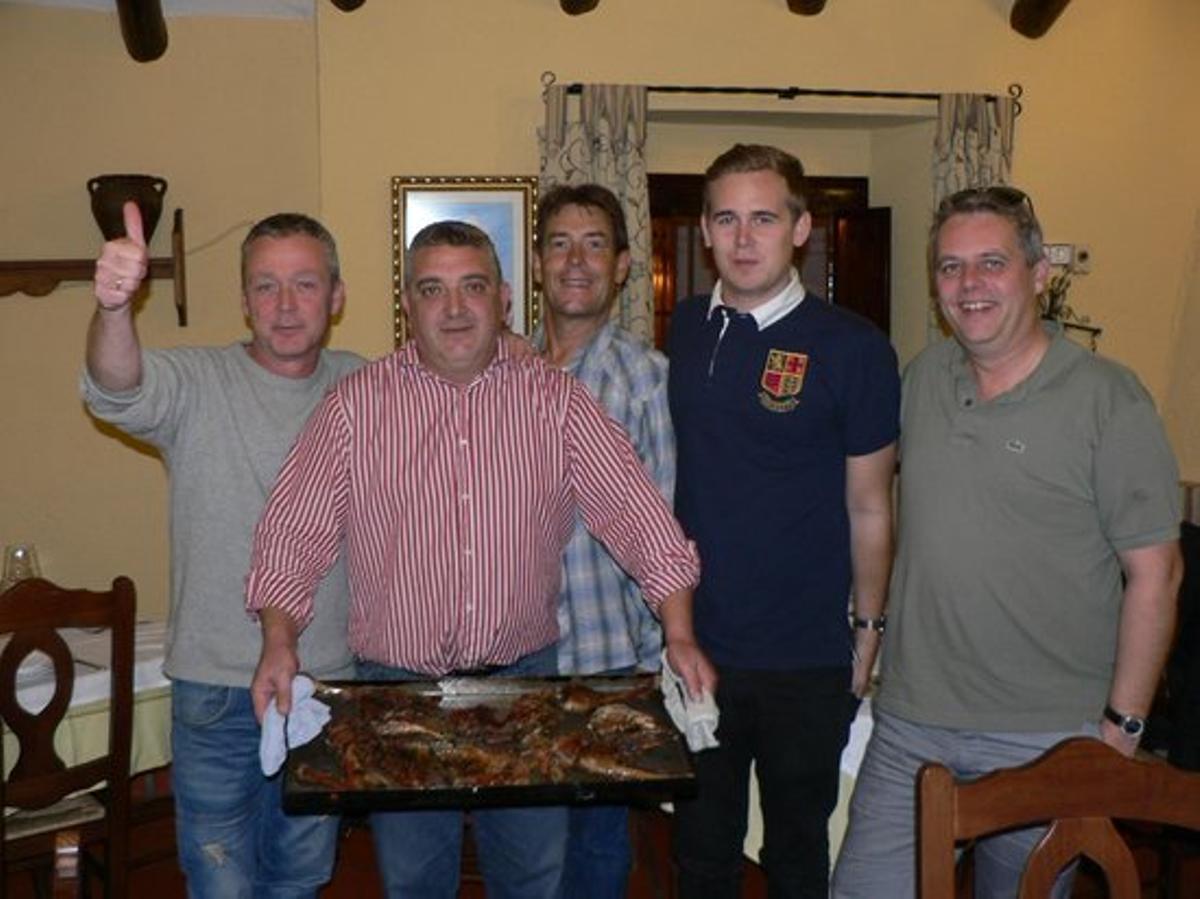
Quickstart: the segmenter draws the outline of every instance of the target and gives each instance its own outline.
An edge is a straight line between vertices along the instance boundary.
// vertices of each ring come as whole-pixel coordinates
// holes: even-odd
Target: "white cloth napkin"
[[[715,735],[719,720],[719,710],[711,693],[706,689],[698,700],[689,699],[685,683],[669,664],[665,648],[662,653],[661,689],[664,697],[664,704],[674,724],[685,736],[688,747],[693,753],[716,747],[720,744]]]
[[[280,715],[274,698],[266,711],[262,726],[260,742],[260,762],[264,776],[273,776],[282,766],[286,758],[287,749],[303,745],[317,736],[331,717],[330,707],[313,697],[315,686],[313,681],[305,675],[299,674],[294,677],[292,684],[292,705],[290,715]]]

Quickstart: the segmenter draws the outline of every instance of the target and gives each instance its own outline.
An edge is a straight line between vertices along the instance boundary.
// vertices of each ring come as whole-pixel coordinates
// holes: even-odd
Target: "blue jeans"
[[[563,899],[623,899],[627,895],[629,877],[632,865],[632,849],[629,826],[629,810],[627,806],[588,805],[570,807],[567,853],[563,882]],[[599,676],[617,676],[634,674],[634,665],[604,672]]]
[[[281,774],[269,779],[262,774],[258,751],[260,732],[248,689],[174,680],[172,687],[172,768],[178,852],[190,899],[247,899],[313,897],[332,876],[339,824],[337,816],[285,815],[281,806]]]
[[[563,807],[532,807],[479,809],[470,812],[478,855],[489,899],[558,899],[561,887],[567,837],[567,810]],[[424,811],[373,813],[370,817],[377,863],[387,896],[408,899],[454,899],[458,896],[464,814],[463,810],[432,810]],[[556,648],[553,644],[493,673],[493,677],[556,674]],[[360,680],[421,680],[425,675],[360,659],[356,673]]]
[[[595,805],[569,808],[569,833],[563,888],[563,899],[624,899],[628,891],[628,884],[632,861],[632,852],[629,828],[629,808],[624,806]]]

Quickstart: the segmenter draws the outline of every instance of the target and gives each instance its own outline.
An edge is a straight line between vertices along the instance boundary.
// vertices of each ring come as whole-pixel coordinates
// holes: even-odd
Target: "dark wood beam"
[[[148,62],[160,58],[167,48],[168,36],[160,0],[116,0],[122,34],[126,48],[134,60],[141,62]]]
[[[580,15],[592,11],[598,6],[599,0],[560,0],[560,5],[563,11],[570,15]]]
[[[351,12],[362,6],[365,0],[330,0],[335,7],[344,12]]]
[[[1069,4],[1071,0],[1015,0],[1010,16],[1011,27],[1023,36],[1033,39],[1039,38],[1046,33]]]
[[[789,10],[794,13],[802,15],[815,15],[823,11],[826,4],[826,0],[787,0]]]

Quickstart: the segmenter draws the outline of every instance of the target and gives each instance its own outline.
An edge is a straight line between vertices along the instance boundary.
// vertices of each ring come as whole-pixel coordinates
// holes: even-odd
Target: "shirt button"
[[[473,555],[473,550],[469,547],[464,547],[463,552],[464,556],[469,557]]]
[[[465,448],[468,444],[468,440],[465,438],[460,438],[459,440],[459,444],[460,446]]]

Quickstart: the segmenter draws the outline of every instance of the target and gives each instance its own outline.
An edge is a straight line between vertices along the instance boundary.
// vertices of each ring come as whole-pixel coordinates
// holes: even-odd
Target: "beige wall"
[[[390,349],[390,176],[400,174],[535,174],[541,72],[552,69],[561,80],[693,84],[790,85],[926,91],[1001,91],[1014,80],[1025,86],[1025,111],[1018,122],[1016,180],[1033,194],[1051,239],[1091,244],[1094,273],[1079,280],[1070,301],[1106,329],[1101,349],[1135,368],[1161,402],[1170,395],[1179,422],[1200,399],[1192,354],[1176,349],[1190,318],[1184,314],[1200,194],[1200,120],[1187,114],[1200,74],[1200,4],[1176,0],[1146,5],[1100,0],[1073,4],[1046,38],[1030,42],[1011,31],[1001,0],[911,0],[902,4],[834,2],[819,17],[792,16],[780,0],[604,0],[593,14],[568,18],[552,0],[410,0],[368,3],[350,15],[320,1],[316,22],[171,18],[168,54],[151,65],[131,62],[119,42],[116,16],[0,4],[0,118],[6,130],[0,145],[0,257],[91,256],[97,245],[82,186],[91,174],[119,169],[160,173],[172,182],[166,206],[186,208],[193,327],[174,327],[167,283],[157,284],[139,322],[147,343],[221,342],[242,331],[236,304],[236,247],[246,223],[268,211],[291,206],[319,212],[339,237],[351,291],[334,343],[374,355]],[[6,422],[0,444],[0,541],[35,540],[49,573],[69,583],[96,583],[119,570],[135,575],[148,605],[159,603],[167,580],[162,466],[95,429],[80,409],[75,384],[90,299],[81,284],[42,298],[0,297],[0,370]],[[901,288],[894,303],[894,333],[905,359],[921,345],[926,304],[919,258],[928,207],[927,164],[912,164],[926,136],[918,125],[859,133],[806,134],[797,138],[811,170],[826,174],[869,174],[875,201],[896,207],[894,253]],[[657,126],[651,159],[689,168],[741,134]],[[1200,479],[1200,457],[1184,446],[1185,473]],[[153,249],[165,253],[166,216]],[[1196,441],[1195,429],[1175,428],[1176,437]]]
[[[795,85],[922,91],[1001,91],[1019,81],[1026,94],[1017,129],[1016,181],[1033,195],[1050,239],[1091,245],[1094,272],[1077,280],[1070,302],[1105,330],[1101,350],[1135,368],[1160,402],[1193,362],[1174,350],[1184,295],[1185,266],[1200,194],[1200,170],[1193,158],[1200,131],[1187,90],[1200,82],[1200,3],[1075,3],[1044,38],[1031,42],[1007,26],[1008,3],[991,0],[912,0],[903,4],[835,3],[818,17],[791,16],[780,2],[710,0],[605,0],[593,14],[568,18],[550,0],[500,0],[484,5],[457,0],[416,0],[402,4],[368,4],[348,18],[320,4],[322,206],[341,230],[357,292],[386,289],[390,261],[387,225],[387,176],[394,174],[526,174],[538,168],[533,132],[540,123],[539,75],[551,69],[560,80],[685,84]],[[906,284],[894,301],[894,326],[905,359],[919,347],[927,303],[911,251],[922,246],[928,205],[927,164],[912,168],[907,184],[896,160],[909,160],[917,132],[877,132],[863,154],[882,181],[880,193],[905,205],[897,220],[903,231],[894,249]],[[381,305],[347,325],[356,337],[385,349],[388,311]],[[695,159],[696,144],[650,148],[651,159]]]
[[[243,332],[237,277],[238,246],[249,222],[279,208],[319,211],[315,27],[312,21],[170,19],[168,52],[158,63],[136,64],[123,49],[116,15],[0,4],[0,123],[0,259],[95,257],[101,239],[90,212],[84,183],[95,173],[129,171],[159,174],[169,181],[164,214],[152,242],[153,255],[169,255],[170,216],[176,206],[185,209],[190,326],[176,326],[170,281],[156,281],[137,319],[145,343],[155,346],[230,342]],[[35,542],[46,574],[69,585],[101,585],[118,572],[131,575],[139,587],[141,608],[163,613],[167,582],[167,527],[164,471],[158,458],[131,450],[92,422],[81,407],[77,387],[86,325],[93,305],[88,284],[70,284],[45,297],[0,297],[0,542]]]

